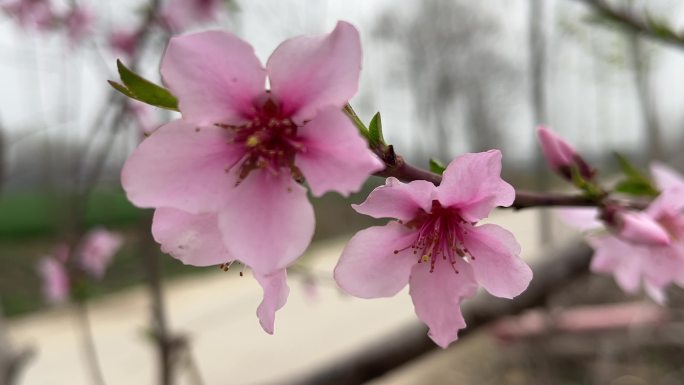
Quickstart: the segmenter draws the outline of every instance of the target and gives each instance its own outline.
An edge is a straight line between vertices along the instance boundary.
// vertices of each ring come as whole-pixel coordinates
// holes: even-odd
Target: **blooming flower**
[[[611,234],[602,233],[592,234],[586,238],[595,251],[592,261],[591,270],[598,273],[612,274],[620,287],[627,293],[634,293],[642,286],[650,297],[660,304],[665,301],[665,288],[672,283],[684,286],[684,194],[684,179],[675,172],[663,165],[657,164],[650,167],[656,183],[662,192],[643,212],[635,213],[630,212],[622,217],[632,219],[622,220],[625,225],[623,229]],[[601,228],[601,223],[589,218],[597,216],[597,209],[581,209],[587,214],[583,220],[573,213],[580,209],[565,209],[563,213],[571,213],[570,224],[585,230],[595,230]],[[637,224],[629,225],[630,220]],[[562,214],[564,220],[567,214]]]
[[[178,32],[182,31],[196,23],[210,22],[216,19],[221,6],[221,0],[170,0],[163,9],[161,13],[161,17],[165,24],[171,31]]]
[[[122,235],[103,229],[95,229],[86,234],[77,251],[80,263],[83,269],[94,277],[100,279],[102,278],[106,269],[115,253],[119,250],[123,242]]]
[[[62,262],[52,257],[45,257],[39,261],[38,270],[43,280],[43,294],[48,301],[52,303],[60,303],[67,299],[69,292],[69,281],[67,272]]]
[[[512,205],[515,197],[514,188],[500,178],[501,154],[497,149],[487,152],[462,155],[451,162],[444,172],[442,182],[438,187],[427,181],[401,182],[394,178],[388,178],[385,185],[375,189],[362,204],[353,206],[357,212],[377,218],[388,217],[398,219],[383,226],[372,227],[358,232],[347,245],[335,270],[335,278],[340,287],[350,294],[363,298],[392,297],[408,283],[417,315],[430,329],[429,336],[442,348],[457,339],[458,330],[466,326],[460,311],[461,300],[474,294],[478,284],[495,296],[512,298],[524,291],[532,278],[532,270],[519,258],[520,247],[512,234],[499,226],[491,224],[476,226],[476,222],[486,217],[494,207]]]
[[[303,253],[312,238],[314,226],[313,210],[301,182],[305,180],[315,197],[332,190],[344,194],[358,189],[370,174],[383,168],[383,164],[372,153],[341,109],[357,90],[361,63],[361,50],[358,32],[348,23],[340,22],[332,33],[323,36],[294,38],[281,43],[263,68],[251,46],[228,32],[211,31],[172,38],[160,67],[164,82],[178,98],[182,118],[162,126],[143,142],[127,161],[122,172],[122,183],[130,200],[138,206],[158,208],[155,220],[156,229],[174,228],[175,218],[165,213],[169,208],[181,212],[185,221],[204,228],[211,220],[212,240],[202,232],[183,233],[187,238],[177,239],[162,238],[158,229],[155,236],[167,252],[191,265],[208,265],[238,260],[251,268],[258,279],[281,271]],[[196,243],[212,248],[207,252],[187,253]],[[264,300],[270,304],[280,304],[269,297]],[[265,88],[267,74],[271,90]]]
[[[0,8],[9,15],[15,17],[18,21],[20,26],[27,29],[33,29],[41,31],[46,30],[53,26],[55,18],[50,2],[47,0],[9,0],[7,1],[0,1]]]

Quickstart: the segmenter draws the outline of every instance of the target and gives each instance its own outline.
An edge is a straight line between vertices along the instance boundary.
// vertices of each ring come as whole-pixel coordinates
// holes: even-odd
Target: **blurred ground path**
[[[224,273],[215,271],[169,282],[166,287],[172,329],[190,334],[192,350],[206,385],[278,383],[280,379],[298,377],[362,349],[368,343],[381,340],[416,321],[411,301],[406,291],[390,299],[360,300],[346,296],[336,290],[332,281],[321,281],[314,299],[297,275],[290,275],[291,292],[288,303],[277,315],[275,336],[262,332],[254,312],[261,299],[261,289],[248,272],[243,279],[234,271]],[[107,384],[154,384],[156,366],[152,348],[146,340],[144,332],[149,317],[147,292],[141,286],[94,302],[90,307],[97,346]],[[37,354],[27,368],[21,384],[32,385],[54,384],[89,385],[89,380],[83,363],[74,315],[65,309],[39,313],[10,322],[10,330],[17,344],[31,344],[37,349]],[[500,211],[495,214],[493,221],[513,231],[522,245],[524,257],[530,261],[543,255],[537,235],[536,216],[533,211],[518,212]],[[337,240],[316,245],[310,251],[309,265],[318,272],[331,272],[345,242]],[[188,378],[182,378],[179,384],[191,384]]]

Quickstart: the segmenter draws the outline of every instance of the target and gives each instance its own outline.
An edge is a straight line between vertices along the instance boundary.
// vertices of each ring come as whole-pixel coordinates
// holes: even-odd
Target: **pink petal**
[[[544,126],[539,126],[537,129],[537,136],[544,156],[552,169],[557,170],[569,167],[574,164],[574,158],[577,154],[574,148],[568,144],[565,140]]]
[[[233,260],[223,242],[223,238],[218,226],[217,214],[191,214],[180,210],[169,208],[160,208],[155,211],[152,227],[152,233],[156,242],[160,243],[162,251],[171,255],[185,264],[197,266],[211,266],[229,262]]]
[[[96,229],[89,232],[84,238],[80,245],[78,252],[80,256],[80,262],[84,269],[96,278],[102,278],[114,255],[120,248],[123,242],[123,238],[121,234],[109,231],[105,229]]]
[[[450,264],[440,258],[436,262],[434,271],[430,273],[430,263],[415,264],[411,272],[409,284],[411,295],[417,315],[430,329],[428,334],[433,341],[442,348],[446,348],[449,344],[457,339],[458,330],[467,327],[461,312],[460,305],[462,299],[474,295],[477,289],[471,268],[462,260],[457,260],[456,267],[459,273],[455,273]]]
[[[301,256],[308,246],[313,235],[315,221],[313,209],[307,198],[306,189],[294,181],[288,173],[281,173],[277,176],[263,170],[255,170],[238,186],[225,191],[231,195],[226,207],[219,214],[219,225],[227,248],[235,258],[243,262],[254,270],[261,273],[269,273],[285,267]]]
[[[227,173],[226,169],[233,166],[243,155],[242,149],[228,144],[225,130],[217,127],[202,127],[198,129],[182,120],[177,120],[159,128],[154,134],[145,139],[125,163],[122,173],[122,184],[130,201],[141,207],[172,207],[195,213],[215,210],[223,206],[227,191],[231,190],[235,183],[235,177]]]
[[[161,13],[161,16],[169,28],[173,31],[181,31],[197,23],[207,22],[212,21],[217,18],[220,4],[218,0],[169,0]]]
[[[408,282],[412,267],[418,262],[419,258],[409,246],[416,240],[416,232],[396,222],[392,221],[386,225],[367,228],[356,233],[347,244],[334,271],[334,276],[337,283],[344,291],[356,297],[365,298],[391,297],[400,291]]]
[[[620,212],[618,216],[620,223],[619,236],[623,239],[633,243],[658,246],[667,245],[671,242],[670,237],[665,229],[651,217],[647,214],[643,212]]]
[[[326,107],[318,113],[314,119],[300,128],[298,133],[305,150],[297,154],[295,162],[303,173],[309,185],[314,196],[320,196],[329,191],[336,191],[344,195],[358,190],[371,174],[384,168],[384,164],[370,151],[365,140],[360,136],[356,128],[342,111],[335,107]]]
[[[487,224],[476,227],[472,227],[465,236],[465,245],[471,257],[470,264],[473,269],[477,282],[493,295],[506,298],[512,298],[523,292],[528,286],[532,278],[532,272],[528,265],[520,258],[520,247],[515,238],[510,232],[496,225]]]
[[[257,309],[257,316],[264,331],[270,334],[274,333],[275,312],[284,306],[287,301],[290,289],[287,284],[287,274],[285,269],[281,269],[269,274],[261,274],[254,271],[254,276],[262,287],[264,292],[262,301]]]
[[[52,258],[46,257],[39,262],[38,269],[43,281],[43,292],[46,299],[52,303],[59,303],[65,301],[69,295],[69,280],[67,272],[63,265],[63,264]]]
[[[658,219],[667,218],[675,224],[675,222],[681,222],[681,214],[684,209],[684,186],[671,185],[673,186],[663,190],[659,196],[653,201],[649,205],[645,212],[649,217]]]
[[[653,285],[645,282],[644,286],[646,292],[650,298],[660,305],[665,305],[667,301],[667,296],[666,296],[664,288]]]
[[[599,237],[589,237],[588,241],[595,251],[590,267],[593,272],[607,273],[613,274],[619,286],[627,293],[634,293],[638,289],[641,279],[640,254],[644,254],[648,255],[646,248],[633,246],[613,236],[601,236]]]
[[[273,53],[268,61],[267,66],[272,93],[280,103],[285,115],[291,115],[297,122],[313,118],[317,110],[328,105],[342,108],[357,91],[361,67],[362,54],[359,33],[351,24],[340,21],[330,34],[319,36],[303,36],[290,39],[282,43]]]
[[[566,224],[582,231],[587,231],[602,228],[604,224],[598,219],[599,213],[596,208],[578,208],[562,207],[554,210],[560,219]]]
[[[395,218],[404,221],[410,221],[418,214],[422,212],[430,212],[433,199],[435,195],[435,187],[432,183],[421,180],[413,181],[409,183],[404,183],[393,177],[386,179],[385,185],[375,188],[364,202],[360,204],[352,206],[357,212],[377,218]]]
[[[467,221],[474,222],[486,217],[492,209],[498,206],[510,206],[515,198],[515,191],[511,185],[500,178],[502,153],[498,150],[491,150],[486,152],[465,154],[458,157],[449,164],[443,174],[442,182],[437,188],[437,198],[443,207],[453,207],[461,209],[461,216]]]
[[[218,123],[239,124],[254,111],[253,101],[265,92],[265,71],[255,54],[252,47],[231,33],[223,31],[210,31],[172,38],[167,49],[161,65],[161,72],[165,83],[179,100],[179,107],[184,119],[196,124],[207,125]]]
[[[665,164],[657,162],[651,163],[651,173],[657,185],[661,190],[665,190],[673,188],[684,188],[684,177],[679,173]]]

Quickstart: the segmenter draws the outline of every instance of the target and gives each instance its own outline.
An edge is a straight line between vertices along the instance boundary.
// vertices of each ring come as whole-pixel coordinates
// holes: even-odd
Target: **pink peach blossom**
[[[165,24],[171,31],[178,32],[182,31],[195,24],[213,21],[217,18],[221,7],[221,0],[169,0],[161,13],[161,17]]]
[[[92,31],[95,20],[94,14],[87,8],[80,6],[74,6],[65,17],[64,22],[66,29],[69,42],[71,46],[75,46],[82,42]]]
[[[232,263],[234,259],[226,247],[219,226],[218,216],[212,213],[202,214],[191,214],[180,210],[169,208],[160,208],[155,211],[152,228],[154,239],[161,244],[162,250],[186,264],[198,266],[206,266]],[[270,334],[274,331],[275,314],[277,310],[283,307],[290,291],[286,281],[286,269],[280,269],[273,272],[264,274],[253,271],[254,275],[264,291],[263,299],[257,310],[257,316],[264,330]]]
[[[228,32],[213,31],[172,38],[160,67],[164,82],[178,98],[182,118],[162,126],[143,142],[127,161],[122,172],[122,183],[130,200],[139,207],[171,208],[198,215],[214,214],[227,252],[259,274],[269,274],[283,269],[301,255],[310,242],[314,227],[314,214],[301,181],[305,180],[315,197],[332,190],[344,194],[357,190],[369,175],[383,167],[341,109],[357,90],[361,63],[361,50],[358,32],[348,23],[340,22],[332,33],[322,36],[293,38],[282,43],[269,58],[266,68],[262,67],[251,46]],[[186,259],[190,263],[200,265],[215,263],[217,256],[208,254]],[[271,90],[265,88],[267,74]]]
[[[138,35],[136,31],[122,29],[118,29],[111,32],[109,36],[109,45],[115,53],[123,55],[128,58],[132,57],[135,52],[138,42]]]
[[[671,284],[684,285],[684,178],[674,171],[661,164],[655,164],[651,167],[656,183],[663,192],[642,212],[636,213],[632,212],[622,213],[623,228],[613,229],[613,234],[597,233],[588,236],[588,241],[595,251],[591,267],[594,272],[612,274],[621,288],[628,293],[635,293],[641,285],[650,297],[662,304],[665,300],[665,288]],[[595,219],[591,220],[592,226],[575,220],[574,225],[584,230],[597,230]],[[637,224],[628,225],[629,220]],[[568,208],[566,212],[577,211]],[[590,212],[590,208],[583,211]]]
[[[377,218],[396,218],[384,226],[372,227],[358,232],[347,245],[335,270],[335,279],[341,288],[352,295],[364,298],[386,297],[395,295],[408,283],[417,315],[430,329],[429,336],[442,348],[457,339],[458,330],[466,326],[460,311],[461,299],[474,295],[478,284],[495,296],[513,298],[525,290],[532,277],[532,271],[519,257],[520,247],[512,234],[499,226],[491,224],[476,226],[476,222],[488,216],[491,210],[498,206],[510,206],[516,196],[513,187],[500,178],[501,154],[497,149],[487,152],[462,155],[450,163],[443,175],[442,183],[438,186],[426,181],[401,182],[394,178],[388,178],[385,185],[375,189],[362,204],[354,205],[355,211]]]
[[[0,1],[0,8],[9,15],[15,17],[21,27],[28,29],[32,29],[40,31],[48,30],[53,26],[56,19],[52,9],[51,3],[47,0],[9,0],[7,1]]]
[[[65,301],[69,295],[69,281],[67,272],[62,262],[52,257],[45,257],[39,261],[38,269],[43,281],[43,293],[47,301],[54,303],[60,303]]]
[[[123,242],[123,237],[119,234],[103,229],[95,229],[86,234],[79,246],[77,253],[81,265],[83,269],[94,277],[100,279],[104,276],[105,271],[107,267],[111,262],[112,258],[120,248]]]

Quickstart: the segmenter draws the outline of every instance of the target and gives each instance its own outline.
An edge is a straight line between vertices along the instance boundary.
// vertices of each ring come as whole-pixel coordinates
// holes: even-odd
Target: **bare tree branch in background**
[[[545,13],[544,0],[531,0],[529,4],[529,17],[530,73],[532,106],[534,125],[548,124],[546,97],[546,50]],[[547,191],[550,183],[549,176],[541,149],[537,148],[535,154],[536,187],[540,191]],[[550,211],[541,209],[538,214],[539,221],[538,226],[541,242],[546,243],[552,242],[552,224]],[[532,136],[536,136],[534,130]],[[536,137],[532,139],[536,141]]]
[[[622,26],[635,33],[655,40],[674,45],[680,48],[684,48],[684,33],[680,31],[675,31],[663,22],[652,18],[648,16],[639,16],[635,14],[627,7],[616,7],[604,0],[576,0],[584,3],[589,6],[601,16]]]
[[[494,40],[499,36],[497,22],[476,8],[476,4],[471,2],[430,0],[422,3],[410,21],[404,22],[393,12],[384,15],[375,33],[381,38],[402,45],[402,51],[407,52],[408,58],[398,62],[407,73],[418,116],[425,124],[419,131],[429,127],[433,128],[431,134],[422,136],[434,139],[431,147],[436,149],[436,154],[443,159],[449,159],[454,153],[453,144],[458,135],[456,130],[459,125],[459,115],[463,116],[464,133],[468,136],[470,150],[479,150],[497,147],[501,142],[501,124],[504,104],[496,100],[496,92],[503,93],[512,90],[517,73],[515,68],[487,40]]]
[[[651,89],[650,74],[650,67],[651,59],[643,49],[643,43],[638,35],[633,32],[627,32],[627,36],[629,55],[632,61],[636,93],[637,98],[642,115],[647,144],[647,152],[649,160],[661,159],[665,155],[663,151],[662,130],[656,107],[655,96]]]

